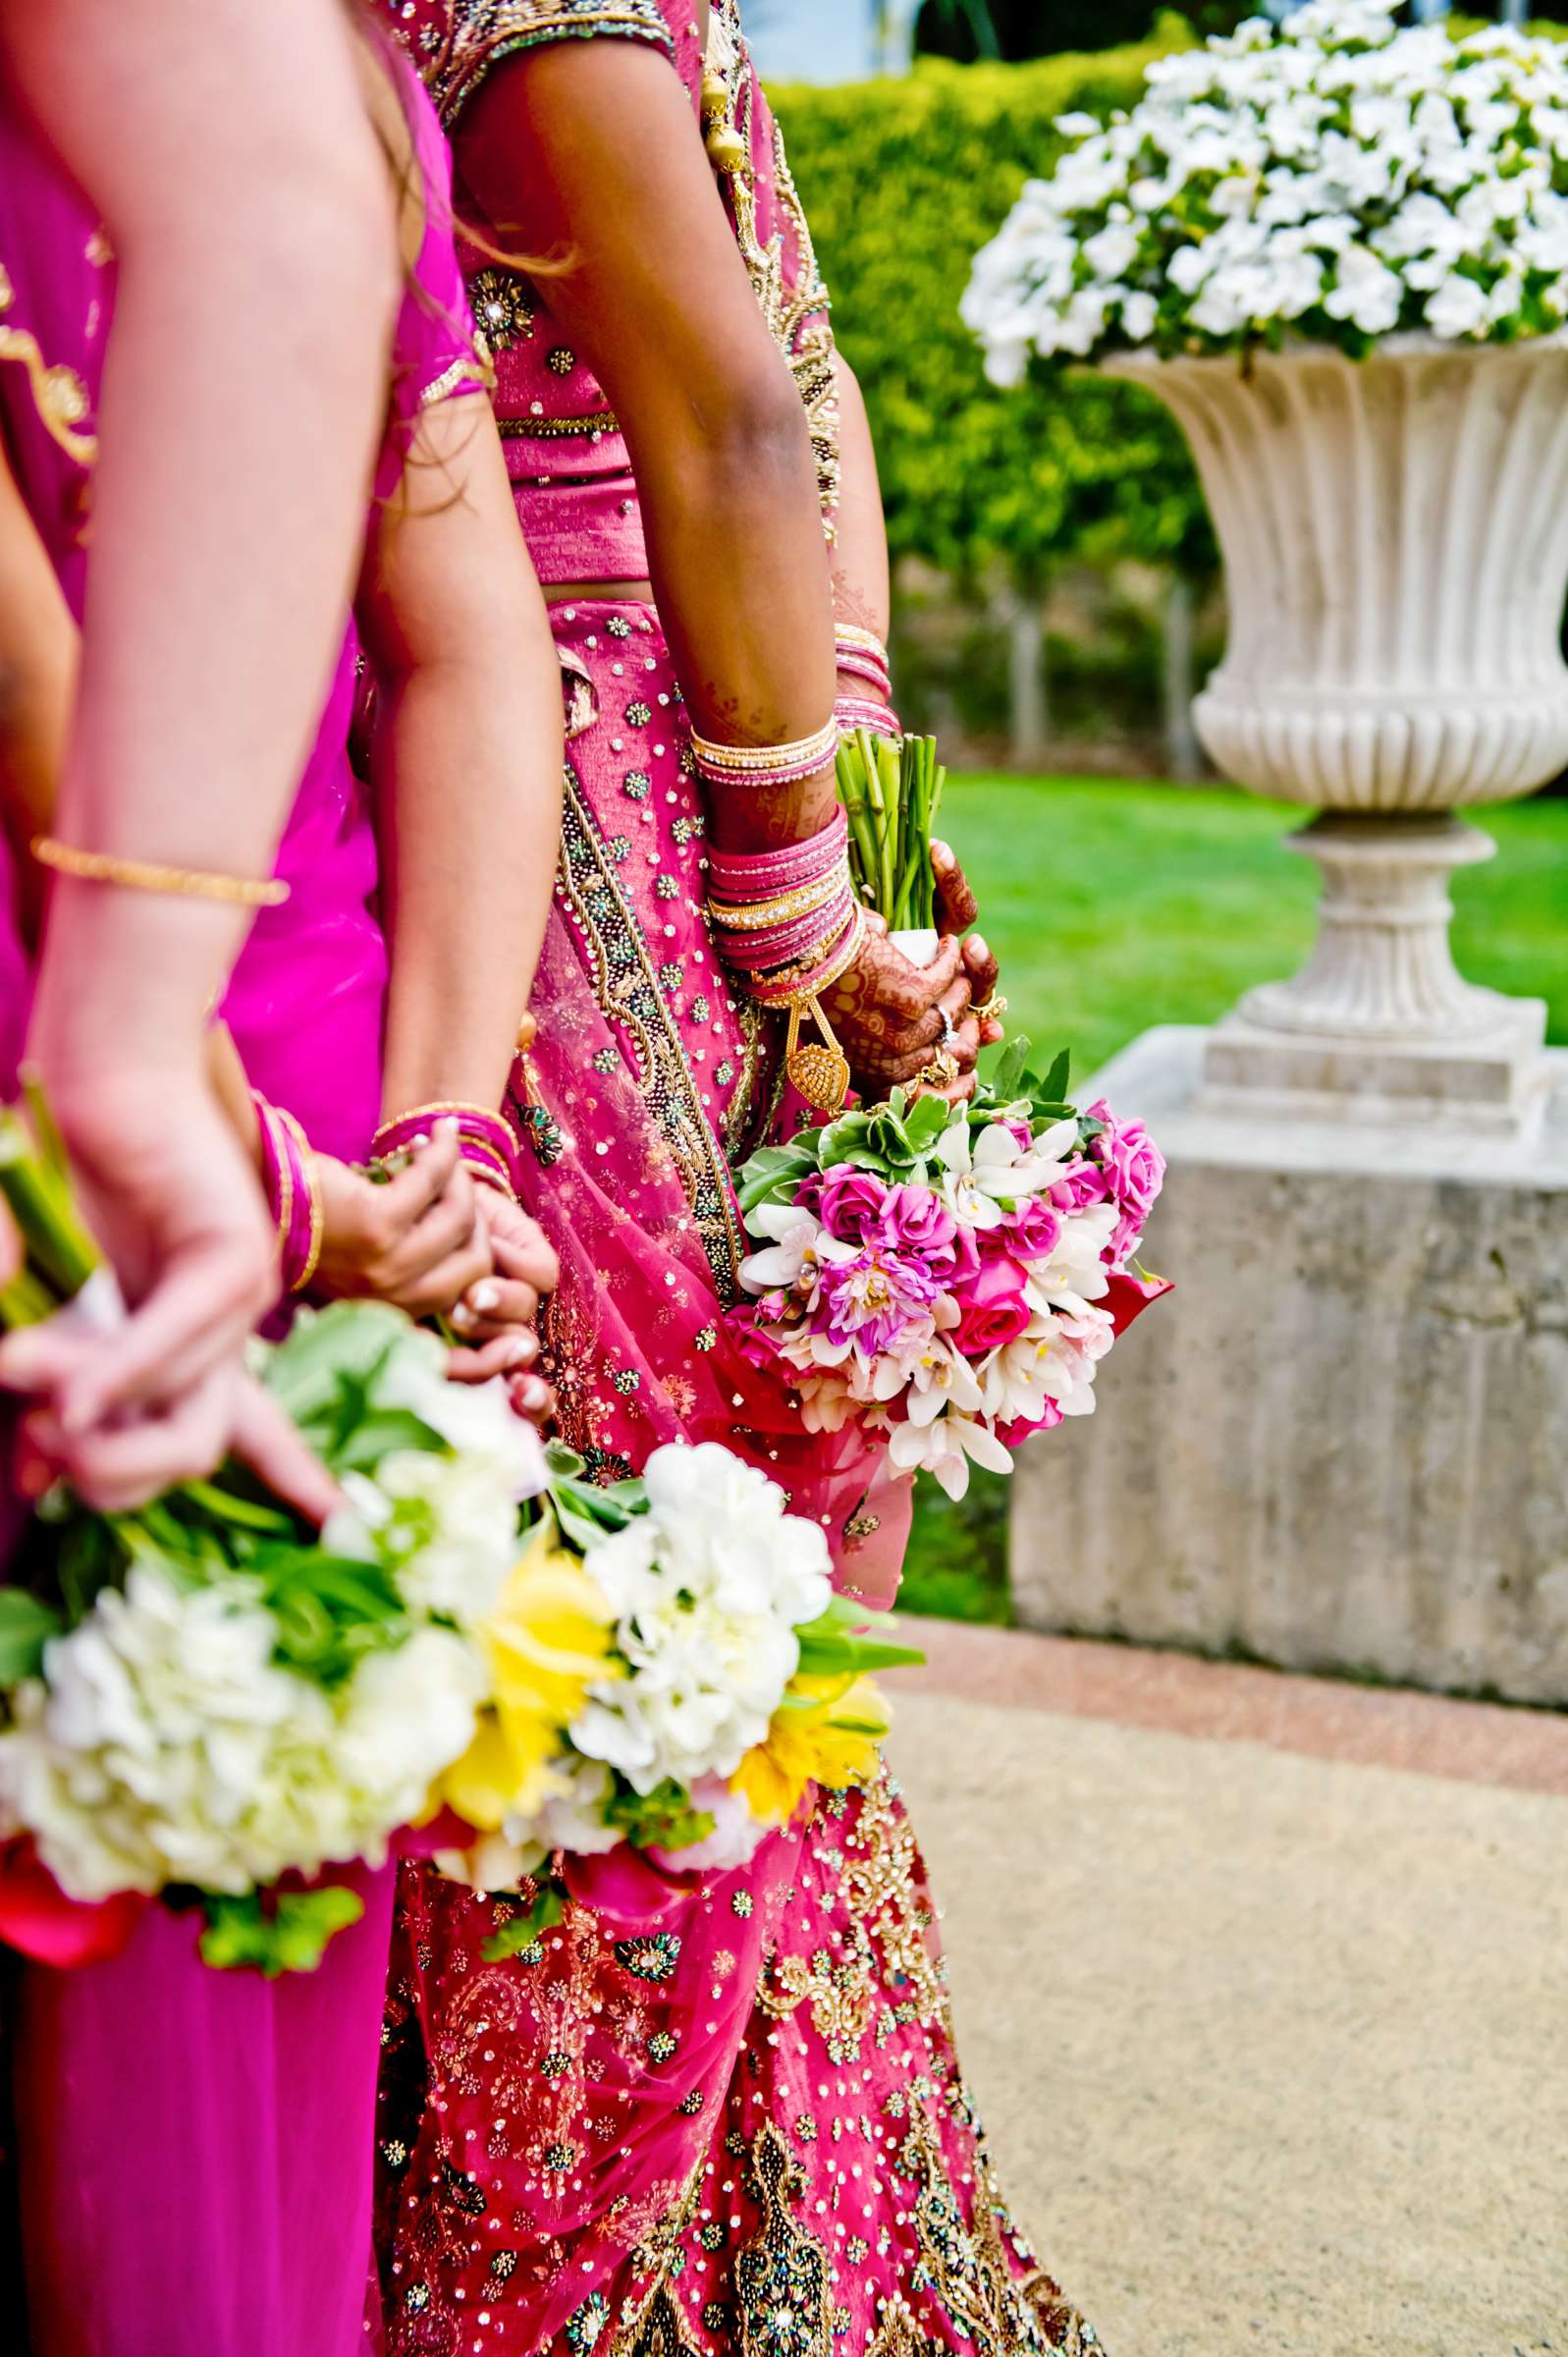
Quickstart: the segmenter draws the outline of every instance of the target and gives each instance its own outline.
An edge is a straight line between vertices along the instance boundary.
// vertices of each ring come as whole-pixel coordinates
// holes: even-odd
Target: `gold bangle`
[[[873,655],[886,664],[888,660],[888,650],[885,642],[874,630],[842,621],[836,621],[835,628],[836,644],[854,647]]]
[[[985,1002],[971,1007],[970,1013],[981,1021],[996,1017],[1000,1017],[1007,1012],[1009,1003],[1005,995],[995,990]]]
[[[70,877],[151,893],[204,899],[254,908],[280,905],[289,899],[290,885],[278,879],[256,880],[129,858],[71,846],[47,835],[33,838],[29,849],[37,863]]]
[[[294,1179],[288,1155],[279,1150],[274,1133],[272,1153],[278,1172],[279,1191],[276,1242],[280,1258],[292,1226],[294,1202]],[[280,1119],[278,1111],[258,1092],[253,1092],[252,1099],[259,1124],[269,1130]]]
[[[706,907],[711,921],[722,930],[732,932],[760,931],[814,913],[841,895],[849,886],[848,862],[845,856],[830,874],[810,885],[799,887],[769,902],[736,905],[710,899]]]
[[[324,1208],[318,1160],[298,1120],[287,1109],[277,1108],[277,1116],[287,1126],[297,1143],[305,1177],[310,1212],[310,1232],[304,1262],[292,1287],[294,1292],[302,1294],[313,1278],[319,1262],[324,1239]]]
[[[824,766],[836,755],[838,740],[838,720],[832,716],[821,728],[806,738],[780,745],[731,745],[706,740],[693,729],[689,741],[698,760],[710,769],[747,776],[813,764]]]
[[[865,909],[857,903],[839,953],[826,969],[814,972],[812,960],[827,952],[834,936],[829,936],[801,960],[773,974],[762,976],[743,986],[758,1003],[773,1008],[810,1007],[818,996],[832,987],[847,968],[861,949],[865,934]],[[809,977],[809,987],[802,990],[796,986]]]
[[[463,1116],[477,1116],[488,1124],[504,1118],[496,1108],[488,1108],[472,1101],[434,1101],[417,1105],[382,1123],[375,1132],[371,1142],[372,1154],[378,1150],[382,1139],[389,1130],[414,1121],[428,1118],[432,1123],[445,1118],[458,1119]]]

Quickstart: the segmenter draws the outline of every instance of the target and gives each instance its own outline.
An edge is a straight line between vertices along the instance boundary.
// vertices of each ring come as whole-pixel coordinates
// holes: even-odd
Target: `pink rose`
[[[1026,1272],[1019,1263],[1006,1257],[987,1258],[958,1296],[960,1319],[950,1338],[963,1356],[975,1359],[1018,1338],[1029,1325],[1031,1313],[1025,1295]]]
[[[1107,1125],[1092,1144],[1092,1153],[1107,1175],[1109,1192],[1121,1215],[1108,1254],[1112,1264],[1120,1264],[1137,1245],[1163,1179],[1166,1162],[1139,1120],[1120,1124],[1103,1100],[1088,1111]]]
[[[995,1229],[979,1232],[978,1240],[983,1258],[1004,1255],[1020,1260],[1048,1259],[1056,1247],[1061,1235],[1061,1219],[1045,1198],[1027,1198]]]
[[[888,1191],[878,1222],[879,1235],[889,1246],[942,1273],[951,1267],[958,1225],[954,1214],[929,1186],[901,1182]]]
[[[1106,1171],[1094,1162],[1079,1159],[1048,1189],[1049,1199],[1057,1211],[1067,1215],[1105,1200],[1110,1191],[1110,1180]]]
[[[885,1182],[875,1175],[846,1164],[836,1166],[806,1183],[799,1197],[801,1207],[815,1215],[835,1237],[859,1245],[882,1213],[890,1191]]]

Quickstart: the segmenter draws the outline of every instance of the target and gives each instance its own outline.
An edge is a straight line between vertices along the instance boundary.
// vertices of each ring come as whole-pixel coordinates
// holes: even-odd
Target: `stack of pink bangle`
[[[862,729],[894,740],[901,738],[901,727],[891,705],[891,672],[886,647],[874,632],[849,624],[838,624],[836,638],[836,662],[838,675],[864,680],[876,695],[841,694],[836,702],[835,716],[840,730],[847,733]]]
[[[836,635],[836,661],[838,672],[864,679],[887,699],[891,696],[891,671],[886,647],[874,633],[846,624],[839,624]]]
[[[849,878],[846,815],[838,805],[825,828],[806,841],[750,855],[711,850],[709,911],[721,956],[746,977],[748,992],[762,1004],[777,1007],[802,1005],[837,979],[853,959],[861,938],[863,913]]]
[[[460,1160],[475,1178],[515,1199],[519,1193],[520,1167],[516,1137],[505,1118],[498,1112],[460,1101],[441,1101],[419,1106],[382,1124],[372,1142],[372,1153],[379,1159],[427,1140],[436,1123],[447,1119],[457,1123]]]
[[[290,1112],[274,1107],[258,1092],[251,1092],[261,1149],[264,1182],[275,1226],[284,1287],[289,1293],[302,1292],[313,1277],[320,1255],[323,1231],[323,1207],[315,1160],[300,1124]]]

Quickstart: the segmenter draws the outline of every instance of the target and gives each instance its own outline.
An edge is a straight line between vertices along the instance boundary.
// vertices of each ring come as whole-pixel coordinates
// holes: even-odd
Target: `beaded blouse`
[[[714,0],[705,49],[688,0],[381,0],[388,26],[418,66],[450,133],[488,75],[510,55],[568,38],[612,37],[643,43],[667,59],[681,81],[721,180],[735,236],[768,325],[792,369],[807,413],[829,536],[839,481],[829,302],[780,136],[741,33],[737,0]],[[470,244],[460,247],[474,313],[495,364],[495,407],[520,521],[544,581],[643,578],[648,561],[624,438],[601,387],[550,313],[549,289]]]

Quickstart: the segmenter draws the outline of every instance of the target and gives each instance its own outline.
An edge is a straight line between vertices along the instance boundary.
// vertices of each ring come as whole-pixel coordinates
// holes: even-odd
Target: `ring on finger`
[[[951,1052],[957,1043],[958,1033],[951,1016],[946,1005],[939,1003],[937,1010],[941,1025],[941,1044],[944,1051]]]
[[[1008,1011],[1008,1001],[1005,995],[995,990],[984,1003],[972,1007],[971,1013],[982,1021],[999,1017]]]
[[[921,1069],[917,1076],[917,1083],[941,1089],[949,1085],[959,1076],[958,1059],[945,1046],[932,1061]]]

